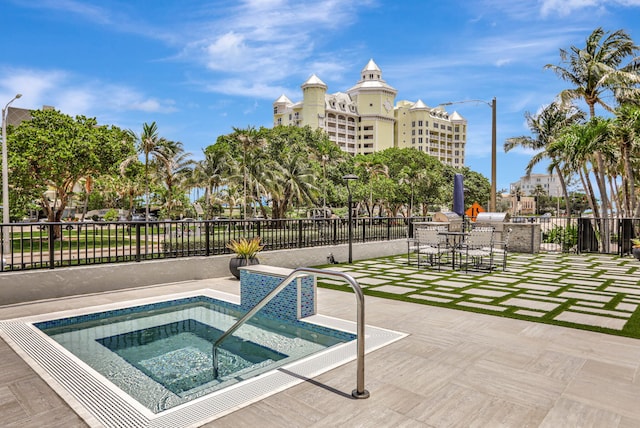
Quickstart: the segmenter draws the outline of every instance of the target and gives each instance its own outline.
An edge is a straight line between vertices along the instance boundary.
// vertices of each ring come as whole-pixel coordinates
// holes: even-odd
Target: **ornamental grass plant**
[[[241,238],[238,240],[232,240],[227,244],[227,248],[236,254],[237,258],[241,258],[248,259],[254,258],[264,247],[264,245],[261,245],[261,238],[257,236],[251,239]]]

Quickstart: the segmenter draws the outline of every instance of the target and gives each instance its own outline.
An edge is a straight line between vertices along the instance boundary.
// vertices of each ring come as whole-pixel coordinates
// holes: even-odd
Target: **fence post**
[[[49,269],[54,269],[55,261],[55,226],[52,222],[48,226],[48,237],[49,259]],[[61,249],[62,247],[62,241],[61,243]]]
[[[206,220],[205,225],[205,254],[206,256],[210,256],[210,222]]]
[[[391,222],[389,218],[386,218],[387,230],[387,240],[391,240]]]
[[[366,242],[366,223],[367,223],[366,219],[360,219],[362,222],[362,242]],[[369,216],[369,222],[371,225],[371,219]],[[358,221],[358,217],[354,220],[357,222]]]
[[[298,219],[298,248],[302,248],[302,244],[303,228],[303,221],[302,219]]]
[[[141,237],[140,222],[136,223],[136,250],[135,261],[140,263],[141,259]]]

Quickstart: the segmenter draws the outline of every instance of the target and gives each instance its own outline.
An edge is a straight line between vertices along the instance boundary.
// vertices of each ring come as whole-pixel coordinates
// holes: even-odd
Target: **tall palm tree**
[[[563,170],[578,173],[591,209],[594,213],[598,213],[598,201],[590,177],[590,173],[595,167],[597,152],[602,158],[602,153],[607,153],[610,146],[608,139],[609,127],[607,120],[596,118],[584,124],[574,124],[565,129],[546,149],[555,160],[563,159]],[[599,244],[607,249],[609,244],[608,234],[610,229],[606,227],[600,227],[601,237]]]
[[[304,153],[298,152],[286,152],[281,158],[277,160],[277,166],[272,167],[274,174],[270,182],[266,183],[272,202],[272,217],[280,219],[286,218],[286,214],[289,208],[296,203],[301,204],[312,203],[314,196],[318,190],[314,183],[315,179],[315,174],[313,170],[309,165]]]
[[[637,169],[640,158],[640,107],[629,104],[621,106],[617,111],[612,130],[613,136],[618,145],[620,153],[619,160],[622,179],[622,190],[623,194],[622,201],[622,212],[624,216],[640,215],[640,206],[637,202],[635,178],[634,173]]]
[[[248,195],[247,191],[248,183],[248,174],[247,163],[250,159],[250,155],[255,151],[263,147],[266,142],[252,126],[247,129],[243,130],[234,127],[234,136],[241,146],[242,150],[242,165],[243,187],[243,219],[246,219],[247,215],[247,205]]]
[[[157,169],[157,173],[160,180],[163,183],[167,193],[167,197],[165,201],[165,206],[168,213],[172,213],[175,204],[185,192],[187,180],[193,175],[193,169],[194,161],[190,158],[191,154],[184,151],[182,142],[176,142],[164,140],[161,150],[163,154]]]
[[[604,101],[604,94],[610,92],[621,98],[636,98],[640,97],[640,90],[636,87],[640,82],[640,76],[638,72],[638,61],[634,56],[640,49],[623,29],[612,33],[606,32],[601,28],[597,28],[588,37],[584,48],[572,46],[569,52],[563,49],[560,50],[561,63],[565,66],[548,64],[544,67],[553,70],[558,76],[572,84],[573,88],[563,90],[559,96],[565,105],[570,104],[572,100],[581,99],[588,105],[590,119],[595,117],[595,105],[599,104],[608,111],[613,112],[613,108]],[[596,163],[593,170],[602,201],[602,208],[601,217],[606,217],[609,206],[605,181],[605,165],[601,153],[595,152]],[[631,61],[625,65],[621,65],[624,60],[631,57]]]
[[[150,178],[150,162],[153,160],[164,162],[167,156],[165,147],[166,143],[165,139],[159,136],[156,122],[144,123],[142,132],[139,137],[131,130],[127,131],[135,140],[137,153],[144,156],[145,203],[145,210],[146,218],[149,219],[149,212],[150,198],[149,194]],[[127,164],[135,159],[130,159],[124,162]]]
[[[548,148],[550,144],[558,138],[562,131],[571,125],[581,122],[584,118],[584,113],[574,106],[565,107],[556,102],[544,107],[538,114],[533,115],[528,112],[524,113],[528,127],[534,136],[524,136],[508,138],[503,146],[506,153],[517,147],[520,147],[533,150],[538,152],[531,159],[526,168],[526,174],[529,175],[537,164],[545,158],[551,158],[549,169],[556,172],[564,196],[567,213],[571,213],[570,201],[568,195],[567,183],[558,158],[550,155]]]
[[[212,217],[212,196],[217,193],[218,189],[222,186],[225,181],[224,177],[228,171],[227,163],[226,161],[228,154],[222,151],[204,150],[205,158],[196,164],[194,170],[194,185],[205,189],[205,198],[206,210],[208,217]]]
[[[612,33],[606,32],[600,27],[590,34],[586,41],[586,45],[583,49],[572,45],[570,52],[560,49],[561,62],[567,66],[548,64],[544,67],[550,69],[575,87],[561,91],[560,98],[566,105],[570,105],[573,100],[582,100],[588,105],[590,118],[595,117],[595,105],[598,104],[610,112],[615,110],[603,100],[603,94],[608,91],[623,96],[636,98],[640,97],[640,91],[636,86],[640,81],[638,73],[638,59],[633,57],[640,49],[623,29]],[[631,56],[631,62],[621,67],[622,62]]]

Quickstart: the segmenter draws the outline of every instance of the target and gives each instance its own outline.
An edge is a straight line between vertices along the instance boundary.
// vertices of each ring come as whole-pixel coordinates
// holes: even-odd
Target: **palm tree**
[[[591,209],[594,213],[598,213],[598,201],[590,177],[590,173],[595,167],[597,152],[602,159],[602,153],[608,153],[610,146],[608,141],[609,127],[607,120],[596,118],[584,124],[575,124],[568,127],[548,146],[547,150],[553,158],[557,160],[562,159],[563,164],[562,168],[567,172],[574,172],[578,173]],[[609,244],[608,233],[610,228],[600,227],[601,238],[599,244],[607,249]]]
[[[218,190],[223,184],[225,180],[224,176],[228,169],[226,160],[228,156],[227,152],[220,151],[204,150],[205,158],[195,165],[193,181],[195,186],[204,187],[205,191],[205,196],[206,210],[208,217],[212,217],[212,195],[216,194]]]
[[[162,147],[163,156],[158,166],[157,170],[158,176],[166,189],[167,195],[165,202],[166,210],[168,214],[172,213],[176,201],[180,200],[186,189],[186,184],[189,177],[193,175],[193,169],[194,161],[190,159],[191,153],[184,152],[183,143],[164,140]]]
[[[308,203],[312,203],[314,192],[318,191],[313,183],[315,180],[315,174],[302,153],[296,152],[294,153],[289,153],[279,160],[279,169],[276,174],[273,187],[274,191],[272,195],[273,199],[273,204],[274,218],[285,218],[289,206],[295,203],[301,204]]]
[[[622,177],[622,212],[624,216],[636,216],[640,215],[640,206],[637,202],[635,179],[634,171],[637,170],[640,151],[640,107],[628,104],[620,107],[616,113],[616,117],[613,122],[612,132],[614,139],[617,143],[619,148],[619,167]]]
[[[549,64],[544,67],[552,70],[563,79],[573,84],[574,88],[566,89],[560,93],[560,98],[565,105],[570,105],[571,101],[579,99],[584,101],[589,107],[589,117],[595,117],[595,105],[598,104],[611,113],[615,110],[603,101],[603,94],[609,90],[622,97],[629,97],[637,99],[640,95],[640,91],[636,86],[640,81],[638,73],[638,61],[634,56],[640,49],[623,29],[612,33],[606,32],[600,27],[593,31],[586,41],[586,45],[583,49],[575,46],[570,47],[571,53],[561,48],[560,53],[561,60],[567,67]],[[627,65],[621,67],[621,63],[628,57],[633,57]]]
[[[248,174],[247,163],[250,158],[249,157],[251,153],[263,147],[266,142],[253,127],[249,127],[247,130],[243,130],[233,127],[236,140],[241,144],[242,150],[242,165],[243,187],[243,219],[247,219],[247,203],[248,195],[247,191],[248,181]]]
[[[634,56],[640,49],[623,29],[612,33],[606,32],[601,28],[597,28],[588,37],[584,49],[572,45],[570,52],[560,49],[561,62],[566,66],[548,64],[544,67],[552,70],[563,79],[571,83],[575,87],[561,91],[559,97],[566,106],[574,100],[581,99],[586,103],[589,109],[589,115],[592,120],[595,116],[595,105],[599,104],[608,111],[613,112],[613,108],[604,101],[603,96],[606,92],[611,92],[619,98],[639,98],[640,90],[636,87],[640,82],[640,76],[638,72],[638,61]],[[595,152],[594,173],[602,201],[602,208],[601,217],[606,217],[609,206],[605,181],[605,169],[604,160],[601,153]],[[629,57],[633,58],[627,65],[621,66],[622,62]]]
[[[545,158],[551,158],[551,162],[549,168],[549,172],[555,171],[559,179],[565,200],[567,213],[571,213],[571,210],[566,180],[558,158],[550,155],[548,148],[551,143],[557,139],[561,132],[569,126],[581,122],[584,118],[584,113],[572,105],[567,108],[563,107],[558,103],[555,102],[543,108],[537,115],[532,115],[528,112],[525,113],[527,124],[534,137],[524,136],[508,138],[503,146],[506,153],[517,147],[520,147],[537,151],[528,164],[525,171],[528,176],[537,164]]]
[[[164,162],[167,156],[165,148],[166,139],[159,137],[156,122],[150,124],[144,123],[142,132],[139,137],[131,130],[127,131],[135,139],[137,152],[144,155],[144,168],[145,190],[145,210],[146,218],[149,218],[149,204],[150,161],[153,160]],[[134,160],[132,157],[123,163],[126,164]]]

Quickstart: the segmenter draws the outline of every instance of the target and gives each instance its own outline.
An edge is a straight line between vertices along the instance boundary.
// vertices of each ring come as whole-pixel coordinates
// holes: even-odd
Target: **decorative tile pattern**
[[[316,292],[316,282],[314,276],[306,275],[293,280],[259,311],[262,315],[283,319],[295,320],[316,314],[315,296]],[[240,271],[241,308],[247,311],[253,308],[266,296],[281,283],[284,278],[277,275],[245,270]]]
[[[379,297],[410,299],[414,302],[467,310],[479,309],[491,313],[518,318],[541,318],[546,322],[567,326],[580,325],[588,329],[636,337],[640,334],[636,325],[640,308],[640,264],[634,258],[595,254],[568,255],[530,254],[509,254],[508,271],[478,272],[469,272],[447,270],[437,271],[407,265],[406,255],[356,262],[350,265],[337,266],[357,278],[365,293],[371,292]],[[398,279],[379,282],[380,278],[388,277],[392,272]],[[339,288],[340,284],[330,284],[323,279],[319,284]],[[371,266],[377,267],[375,272],[371,270]]]

